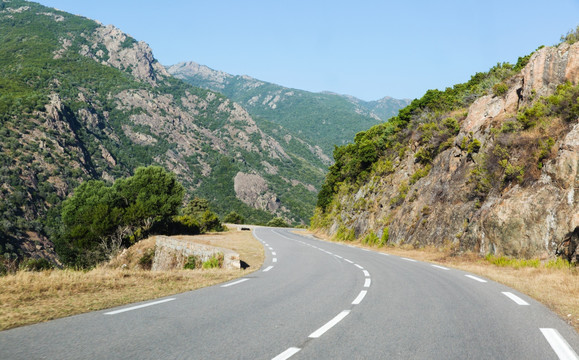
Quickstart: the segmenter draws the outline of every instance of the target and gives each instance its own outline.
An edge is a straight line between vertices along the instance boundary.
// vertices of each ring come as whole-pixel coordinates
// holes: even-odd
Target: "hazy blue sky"
[[[560,36],[579,25],[579,0],[463,0],[441,1],[423,0],[373,1],[261,0],[178,0],[160,1],[138,0],[39,0],[42,4],[114,25],[137,39],[147,42],[152,48],[157,59],[166,66],[183,61],[193,61],[237,75],[246,74],[259,79],[290,87],[312,91],[326,90],[353,95],[365,100],[375,100],[384,96],[403,98],[420,98],[427,89],[441,89],[469,79],[474,73],[487,70],[498,62],[516,62],[517,58],[533,51],[541,45],[552,45],[559,42]]]

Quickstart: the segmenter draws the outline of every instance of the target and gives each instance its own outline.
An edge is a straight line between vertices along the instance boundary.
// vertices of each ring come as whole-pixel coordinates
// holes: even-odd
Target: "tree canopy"
[[[99,180],[92,180],[82,183],[74,192],[72,196],[63,203],[61,215],[62,229],[59,238],[55,243],[56,250],[66,264],[82,267],[91,266],[113,254],[124,244],[134,241],[143,236],[154,226],[169,223],[178,212],[183,200],[184,188],[176,179],[175,175],[157,166],[137,168],[133,177],[118,180],[110,186]]]

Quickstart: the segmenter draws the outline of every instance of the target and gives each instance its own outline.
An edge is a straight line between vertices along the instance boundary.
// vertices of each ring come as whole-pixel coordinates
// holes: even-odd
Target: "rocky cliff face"
[[[541,100],[540,96],[551,96],[563,82],[579,85],[579,43],[571,45],[564,43],[557,47],[544,48],[533,54],[523,71],[507,80],[508,89],[501,95],[490,94],[481,97],[470,106],[467,114],[447,114],[459,118],[460,130],[451,147],[439,153],[432,163],[430,171],[417,161],[418,143],[418,132],[413,135],[408,151],[394,162],[392,173],[385,176],[375,176],[354,191],[340,191],[338,204],[331,209],[327,229],[331,235],[352,228],[358,237],[372,232],[380,236],[388,228],[390,242],[423,245],[450,246],[464,250],[525,257],[546,257],[566,251],[569,260],[578,258],[577,247],[579,231],[579,198],[577,191],[579,184],[579,119],[575,117],[564,121],[558,116],[548,116],[535,126],[523,131],[510,132],[504,129],[520,124],[516,118]],[[501,176],[493,178],[488,169]],[[543,149],[542,156],[537,155]]]

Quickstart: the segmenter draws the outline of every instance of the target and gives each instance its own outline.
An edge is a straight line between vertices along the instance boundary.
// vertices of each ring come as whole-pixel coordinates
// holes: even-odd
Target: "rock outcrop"
[[[234,189],[237,197],[245,203],[257,209],[269,211],[277,211],[280,207],[280,200],[271,192],[265,179],[257,174],[248,174],[240,172],[234,177]]]
[[[472,172],[489,160],[482,153],[491,155],[501,140],[496,131],[506,122],[513,121],[518,111],[530,106],[542,96],[552,95],[560,84],[567,82],[579,85],[579,43],[572,45],[564,43],[557,47],[544,48],[533,54],[522,72],[508,80],[508,90],[503,96],[491,95],[482,96],[471,105],[452,146],[438,154],[428,175],[413,181],[411,176],[423,167],[415,161],[417,146],[410,145],[410,150],[396,162],[394,171],[389,175],[373,178],[354,193],[340,193],[340,209],[334,209],[334,219],[328,227],[329,234],[335,234],[345,227],[354,230],[358,237],[372,232],[380,236],[387,227],[390,242],[411,244],[421,246],[429,244],[479,252],[514,256],[546,258],[564,252],[569,260],[579,261],[577,246],[579,225],[579,118],[565,122],[555,118],[542,129],[555,129],[552,148],[542,165],[532,164],[528,169],[529,174],[524,181],[515,181],[497,191],[491,191],[485,198],[477,197]],[[536,144],[546,130],[539,130],[507,138],[520,145],[520,153],[511,154],[513,161],[537,151]],[[480,142],[480,155],[472,153],[460,145],[475,139]]]

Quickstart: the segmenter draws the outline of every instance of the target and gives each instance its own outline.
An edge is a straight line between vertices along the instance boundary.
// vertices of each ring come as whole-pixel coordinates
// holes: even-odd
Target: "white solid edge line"
[[[418,262],[416,260],[402,257],[401,259],[412,262]]]
[[[277,262],[277,258],[273,258],[272,261],[274,263],[276,263]]]
[[[245,278],[234,282],[222,285],[220,286],[224,288],[227,287],[239,284],[246,281],[250,280],[249,278]]]
[[[390,254],[380,252],[380,254],[386,256],[390,256]]]
[[[442,266],[436,265],[430,265],[433,267],[444,270],[449,270],[451,269]]]
[[[352,303],[352,305],[356,305],[360,304],[362,300],[363,300],[367,293],[367,291],[366,290],[362,290],[360,293]]]
[[[310,333],[309,338],[318,338],[338,323],[346,317],[350,312],[350,310],[344,310],[331,320],[327,323],[311,334]]]
[[[486,283],[487,281],[485,280],[472,275],[464,275],[467,277],[482,283]]]
[[[360,269],[364,269],[361,265],[357,264],[353,264]]]
[[[502,292],[502,294],[503,294],[519,305],[531,305],[516,295],[510,292]]]
[[[365,281],[364,287],[366,288],[370,287],[371,281],[371,279],[370,278],[366,278]]]
[[[267,272],[273,268],[273,266],[268,266],[267,268],[263,270],[263,272]]]
[[[372,250],[362,248],[361,250],[369,252]]]
[[[371,276],[370,275],[368,271],[367,270],[363,270],[364,275],[367,277]]]
[[[348,259],[343,259],[347,262],[353,264],[354,262]]]
[[[121,313],[138,309],[155,305],[175,300],[175,298],[167,298],[169,299],[159,300],[161,301],[152,302],[135,306],[118,310],[105,313],[103,314],[106,315],[113,315]]]
[[[579,359],[579,357],[566,341],[560,334],[556,329],[548,328],[540,328],[540,330],[551,346],[559,358],[561,360],[575,360]]]
[[[292,347],[289,348],[271,360],[284,360],[288,359],[292,356],[294,355],[301,350],[300,348]]]

